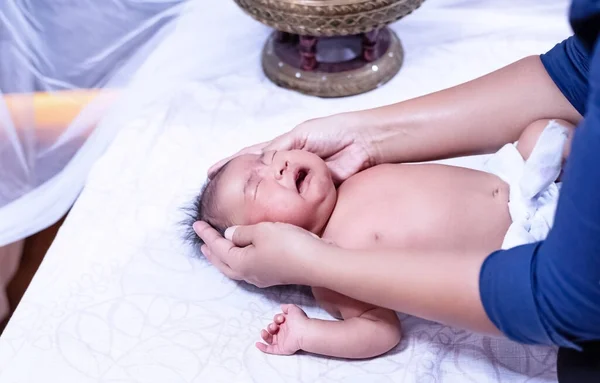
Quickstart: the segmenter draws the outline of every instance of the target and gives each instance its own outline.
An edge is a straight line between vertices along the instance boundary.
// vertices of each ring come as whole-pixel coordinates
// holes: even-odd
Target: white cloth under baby
[[[485,170],[498,176],[510,186],[509,203],[509,210],[512,221],[503,241],[502,248],[507,249],[520,245],[544,240],[552,227],[561,185],[555,182],[561,173],[563,152],[568,136],[568,129],[564,127],[555,121],[550,121],[540,136],[529,158],[525,161],[514,144],[507,144],[490,158],[485,165]]]

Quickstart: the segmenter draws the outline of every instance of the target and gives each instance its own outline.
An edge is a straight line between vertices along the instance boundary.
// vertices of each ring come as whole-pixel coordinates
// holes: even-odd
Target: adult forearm
[[[487,317],[481,302],[479,292],[479,273],[483,262],[488,254],[484,251],[471,253],[440,251],[359,251],[347,250],[330,246],[319,255],[319,264],[309,276],[304,275],[307,284],[327,288],[362,301],[431,320],[480,332],[498,334],[499,332]]]
[[[365,126],[374,127],[374,155],[381,162],[404,162],[432,160],[462,155],[484,153],[494,151],[506,143],[517,140],[524,128],[534,121],[545,118],[563,119],[575,124],[582,118],[556,86],[545,70],[538,56],[530,56],[484,76],[458,86],[388,106],[352,113],[352,117]]]

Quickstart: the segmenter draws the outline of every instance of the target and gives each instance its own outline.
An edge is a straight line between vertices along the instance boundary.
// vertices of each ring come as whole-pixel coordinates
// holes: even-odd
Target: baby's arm
[[[313,292],[318,302],[328,311],[333,311],[344,319],[340,321],[321,320],[308,318],[301,309],[293,305],[282,305],[283,313],[275,316],[274,321],[262,333],[262,338],[267,344],[257,342],[257,347],[264,352],[282,355],[289,355],[299,350],[317,354],[343,358],[357,359],[374,357],[389,351],[399,343],[401,336],[400,323],[395,312],[355,300],[329,290],[313,288]]]

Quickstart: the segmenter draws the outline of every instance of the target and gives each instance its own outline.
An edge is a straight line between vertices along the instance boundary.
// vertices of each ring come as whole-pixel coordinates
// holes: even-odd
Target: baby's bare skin
[[[222,182],[227,188],[220,193],[219,206],[228,206],[229,221],[235,224],[249,224],[266,221],[292,223],[307,229],[342,248],[353,249],[380,249],[433,251],[438,250],[466,254],[491,252],[500,248],[511,221],[508,206],[509,186],[496,176],[482,171],[437,164],[387,164],[374,167],[357,174],[346,181],[336,190],[321,159],[297,151],[284,153],[270,152],[259,157],[245,156],[230,164]],[[257,343],[257,347],[264,352],[282,355],[293,354],[298,350],[344,358],[367,358],[383,354],[397,345],[401,337],[400,323],[394,311],[364,303],[323,288],[313,287],[313,293],[320,306],[341,321],[324,321],[310,318],[296,305],[283,305],[282,310],[260,334],[265,343]],[[540,134],[548,122],[541,120],[530,125],[521,136],[517,147],[524,159],[528,158]],[[299,177],[302,168],[311,170]]]
[[[471,249],[489,253],[500,248],[511,221],[508,207],[509,195],[509,186],[497,176],[485,172],[458,167],[434,164],[386,164],[369,169],[355,175],[342,184],[338,190],[337,202],[322,237],[348,249],[450,249],[468,254]],[[352,317],[360,317],[362,313],[374,313],[380,323],[400,325],[396,318],[390,317],[390,311],[352,299],[324,288],[314,287],[313,292],[319,304],[333,316],[346,320]],[[524,159],[528,158],[538,138],[548,121],[539,121],[528,127],[520,138],[517,148]],[[567,145],[564,154],[565,159],[571,145]],[[386,344],[378,344],[377,348],[386,349]],[[562,125],[569,126],[567,122],[561,121]]]
[[[486,251],[498,249],[511,222],[508,207],[509,186],[496,176],[485,172],[458,167],[433,164],[389,164],[375,167],[353,176],[338,189],[338,200],[334,211],[323,234],[323,238],[334,241],[338,246],[357,249],[372,248],[391,248],[396,249],[409,248],[480,249]]]
[[[452,166],[429,164],[410,165],[406,164],[391,164],[378,166],[362,172],[350,178],[338,190],[338,199],[333,213],[323,234],[323,238],[332,241],[342,248],[359,249],[389,248],[393,249],[432,248],[479,249],[490,252],[499,248],[511,221],[507,205],[509,192],[508,185],[496,176],[488,173]],[[399,327],[399,322],[394,312],[355,300],[326,289],[315,287],[313,293],[320,306],[337,318],[346,320],[350,318],[372,316],[374,320]],[[383,341],[371,337],[372,342]],[[380,349],[386,345],[376,345]]]
[[[511,222],[508,206],[509,186],[497,176],[485,172],[453,166],[433,164],[385,164],[363,171],[350,178],[339,187],[336,206],[322,237],[348,249],[450,249],[467,253],[472,249],[489,252],[499,249]],[[520,137],[517,148],[524,159],[528,158],[548,120],[540,120],[530,125]],[[331,313],[339,315],[336,300],[343,301],[346,306],[349,298],[314,287],[315,297],[323,297],[321,304]],[[356,306],[366,309],[370,308],[360,301],[353,301]],[[563,157],[567,158],[570,148],[570,143],[565,146]],[[573,128],[567,121],[559,120],[562,125]]]

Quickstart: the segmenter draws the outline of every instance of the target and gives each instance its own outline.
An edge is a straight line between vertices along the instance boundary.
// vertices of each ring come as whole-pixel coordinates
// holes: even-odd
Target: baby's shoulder
[[[340,189],[345,188],[354,187],[366,183],[371,183],[378,180],[382,178],[388,177],[401,170],[404,165],[400,164],[382,164],[369,168],[357,173],[350,177],[340,185]]]

